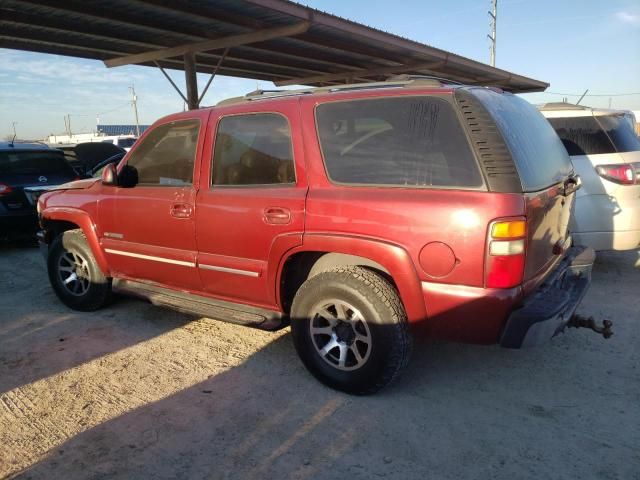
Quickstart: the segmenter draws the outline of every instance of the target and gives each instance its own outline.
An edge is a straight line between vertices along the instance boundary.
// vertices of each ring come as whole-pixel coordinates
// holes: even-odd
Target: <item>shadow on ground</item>
[[[640,395],[637,316],[640,306],[639,296],[627,297],[638,284],[638,271],[628,264],[632,255],[611,255],[599,260],[596,283],[581,308],[582,313],[599,312],[615,319],[619,330],[609,343],[586,331],[572,331],[535,350],[511,351],[488,347],[418,342],[409,369],[396,385],[373,397],[351,397],[328,389],[316,382],[299,364],[288,334],[277,336],[243,358],[240,363],[166,397],[122,413],[56,445],[39,462],[17,474],[18,478],[40,479],[57,478],[174,478],[251,479],[274,478],[324,479],[335,478],[366,479],[375,478],[574,478],[635,479],[640,471],[639,452]],[[144,304],[150,315],[134,322],[158,322],[157,334],[186,320],[158,314],[159,310]],[[138,308],[125,302],[117,307],[115,317],[104,317],[106,322],[125,322],[126,310]],[[607,292],[624,295],[627,301],[614,303]],[[100,358],[102,349],[81,354],[88,358]],[[250,330],[232,327],[239,338]],[[77,321],[70,319],[70,332]],[[134,387],[128,395],[139,395]],[[117,337],[111,347],[119,346]]]

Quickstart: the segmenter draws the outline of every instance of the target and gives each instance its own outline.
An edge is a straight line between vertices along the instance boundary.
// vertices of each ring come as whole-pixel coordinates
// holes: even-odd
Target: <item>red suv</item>
[[[113,290],[144,297],[154,304],[263,329],[277,329],[290,323],[296,350],[309,371],[329,386],[353,393],[371,393],[391,382],[408,362],[412,335],[418,332],[441,339],[516,347],[536,344],[562,331],[588,288],[594,253],[590,248],[572,248],[567,228],[578,182],[563,145],[548,122],[526,101],[497,89],[443,85],[434,80],[411,80],[283,92],[257,92],[212,107],[173,115],[156,122],[117,166],[107,166],[101,179],[79,180],[42,196],[38,204],[51,284],[63,303],[86,312],[106,305]]]

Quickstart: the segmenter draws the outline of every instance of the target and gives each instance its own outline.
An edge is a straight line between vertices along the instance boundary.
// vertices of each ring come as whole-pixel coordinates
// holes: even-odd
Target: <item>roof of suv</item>
[[[337,86],[316,87],[310,88],[286,90],[256,90],[240,97],[235,97],[220,101],[216,106],[225,106],[250,102],[259,100],[263,100],[294,96],[307,95],[329,94],[341,92],[397,88],[431,88],[442,89],[449,92],[463,85],[448,80],[435,77],[425,76],[416,76],[402,75],[393,77],[388,80],[383,82],[379,82],[348,84]]]
[[[622,110],[599,108],[592,107],[561,102],[552,102],[536,106],[538,109],[545,117],[551,118],[558,117],[581,117],[590,116],[611,115],[627,113],[627,111]]]

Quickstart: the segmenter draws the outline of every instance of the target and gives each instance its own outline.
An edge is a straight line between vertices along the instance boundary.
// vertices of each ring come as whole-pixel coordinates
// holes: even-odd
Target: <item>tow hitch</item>
[[[612,327],[612,322],[609,320],[603,320],[602,325],[598,325],[596,321],[593,317],[585,317],[578,314],[574,314],[570,320],[568,324],[569,327],[580,328],[588,328],[601,335],[606,339],[610,338],[613,334]]]

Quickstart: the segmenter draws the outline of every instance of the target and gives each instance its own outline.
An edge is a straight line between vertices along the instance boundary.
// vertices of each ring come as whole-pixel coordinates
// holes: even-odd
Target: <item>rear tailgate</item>
[[[564,250],[568,245],[568,227],[577,184],[570,159],[562,143],[551,126],[535,107],[519,97],[505,93],[498,93],[485,89],[473,89],[473,93],[484,105],[494,120],[514,161],[524,198],[527,221],[527,232],[526,255],[524,275],[525,294],[537,286],[562,257]]]
[[[568,228],[572,208],[575,198],[575,189],[573,192],[570,183],[566,188],[563,182],[544,190],[525,194],[525,208],[527,220],[527,239],[526,260],[524,277],[525,285],[525,293],[534,288],[550,269],[554,267],[570,244]],[[565,187],[568,191],[565,197]]]

